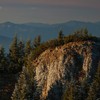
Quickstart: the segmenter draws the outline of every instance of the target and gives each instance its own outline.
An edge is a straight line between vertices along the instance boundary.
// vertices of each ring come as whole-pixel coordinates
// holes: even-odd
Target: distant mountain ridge
[[[35,23],[31,23],[17,24],[9,22],[1,23],[0,24],[0,43],[2,46],[3,44],[5,48],[7,46],[3,43],[1,37],[2,39],[2,36],[6,37],[5,40],[6,43],[9,43],[14,36],[17,35],[19,39],[22,39],[26,41],[26,40],[31,39],[33,40],[37,35],[41,35],[43,41],[57,37],[59,31],[62,30],[64,31],[62,32],[66,35],[67,35],[74,32],[75,31],[81,28],[87,28],[92,35],[99,36],[100,38],[100,22],[94,22],[96,23],[89,22],[73,21],[69,21],[69,22],[57,24],[51,24]]]

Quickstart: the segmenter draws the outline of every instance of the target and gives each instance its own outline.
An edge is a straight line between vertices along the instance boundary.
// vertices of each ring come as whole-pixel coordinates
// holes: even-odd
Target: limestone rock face
[[[57,47],[53,49],[49,49],[43,52],[37,59],[33,61],[33,64],[36,68],[35,73],[36,71],[35,79],[37,83],[36,93],[38,90],[39,92],[38,96],[39,95],[41,100],[61,100],[61,97],[65,88],[66,82],[67,80],[72,81],[76,80],[80,81],[84,81],[84,80],[86,77],[88,81],[91,81],[93,76],[96,71],[99,59],[100,59],[100,44],[93,42],[87,41],[85,42],[77,42],[69,43],[59,47]]]

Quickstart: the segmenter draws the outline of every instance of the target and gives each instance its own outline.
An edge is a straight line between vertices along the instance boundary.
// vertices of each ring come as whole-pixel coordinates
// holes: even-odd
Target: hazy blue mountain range
[[[100,22],[90,23],[92,22],[87,22],[73,21],[69,21],[69,22],[57,24],[47,24],[37,23],[33,23],[17,24],[9,22],[1,23],[0,26],[0,44],[7,48],[8,48],[9,45],[12,39],[16,34],[20,40],[21,39],[25,41],[29,39],[34,39],[34,37],[38,36],[36,35],[41,35],[43,41],[54,38],[57,36],[59,31],[62,30],[64,31],[62,32],[66,35],[72,33],[77,30],[81,28],[87,28],[92,35],[99,36],[100,38]]]

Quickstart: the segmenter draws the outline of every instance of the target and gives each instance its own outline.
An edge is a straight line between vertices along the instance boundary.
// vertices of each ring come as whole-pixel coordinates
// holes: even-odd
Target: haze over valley
[[[36,36],[40,35],[42,39],[42,41],[44,41],[55,38],[57,37],[60,30],[64,31],[63,32],[63,34],[68,35],[73,33],[78,30],[82,28],[87,28],[90,33],[91,34],[95,36],[96,36],[100,37],[100,22],[94,22],[96,23],[90,22],[74,21],[69,21],[69,22],[57,24],[47,24],[37,23],[33,23],[17,24],[9,22],[1,23],[0,26],[0,45],[4,46],[7,50],[8,49],[12,40],[15,35],[17,35],[18,39],[20,40],[27,41],[29,39],[33,40]]]

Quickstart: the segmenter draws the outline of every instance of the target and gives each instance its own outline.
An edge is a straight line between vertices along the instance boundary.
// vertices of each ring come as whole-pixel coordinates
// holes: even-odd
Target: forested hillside
[[[66,36],[64,35],[63,31],[59,31],[58,36],[57,38],[44,42],[42,41],[42,37],[39,35],[32,40],[28,40],[26,43],[22,41],[18,41],[20,40],[15,36],[10,46],[9,51],[10,52],[6,53],[4,48],[0,46],[0,96],[0,100],[11,100],[9,99],[16,100],[95,100],[99,98],[100,98],[100,66],[99,61],[100,63],[100,38],[93,36],[89,33],[87,29],[82,29],[77,31],[76,30],[73,34]],[[4,79],[7,78],[7,80]]]

